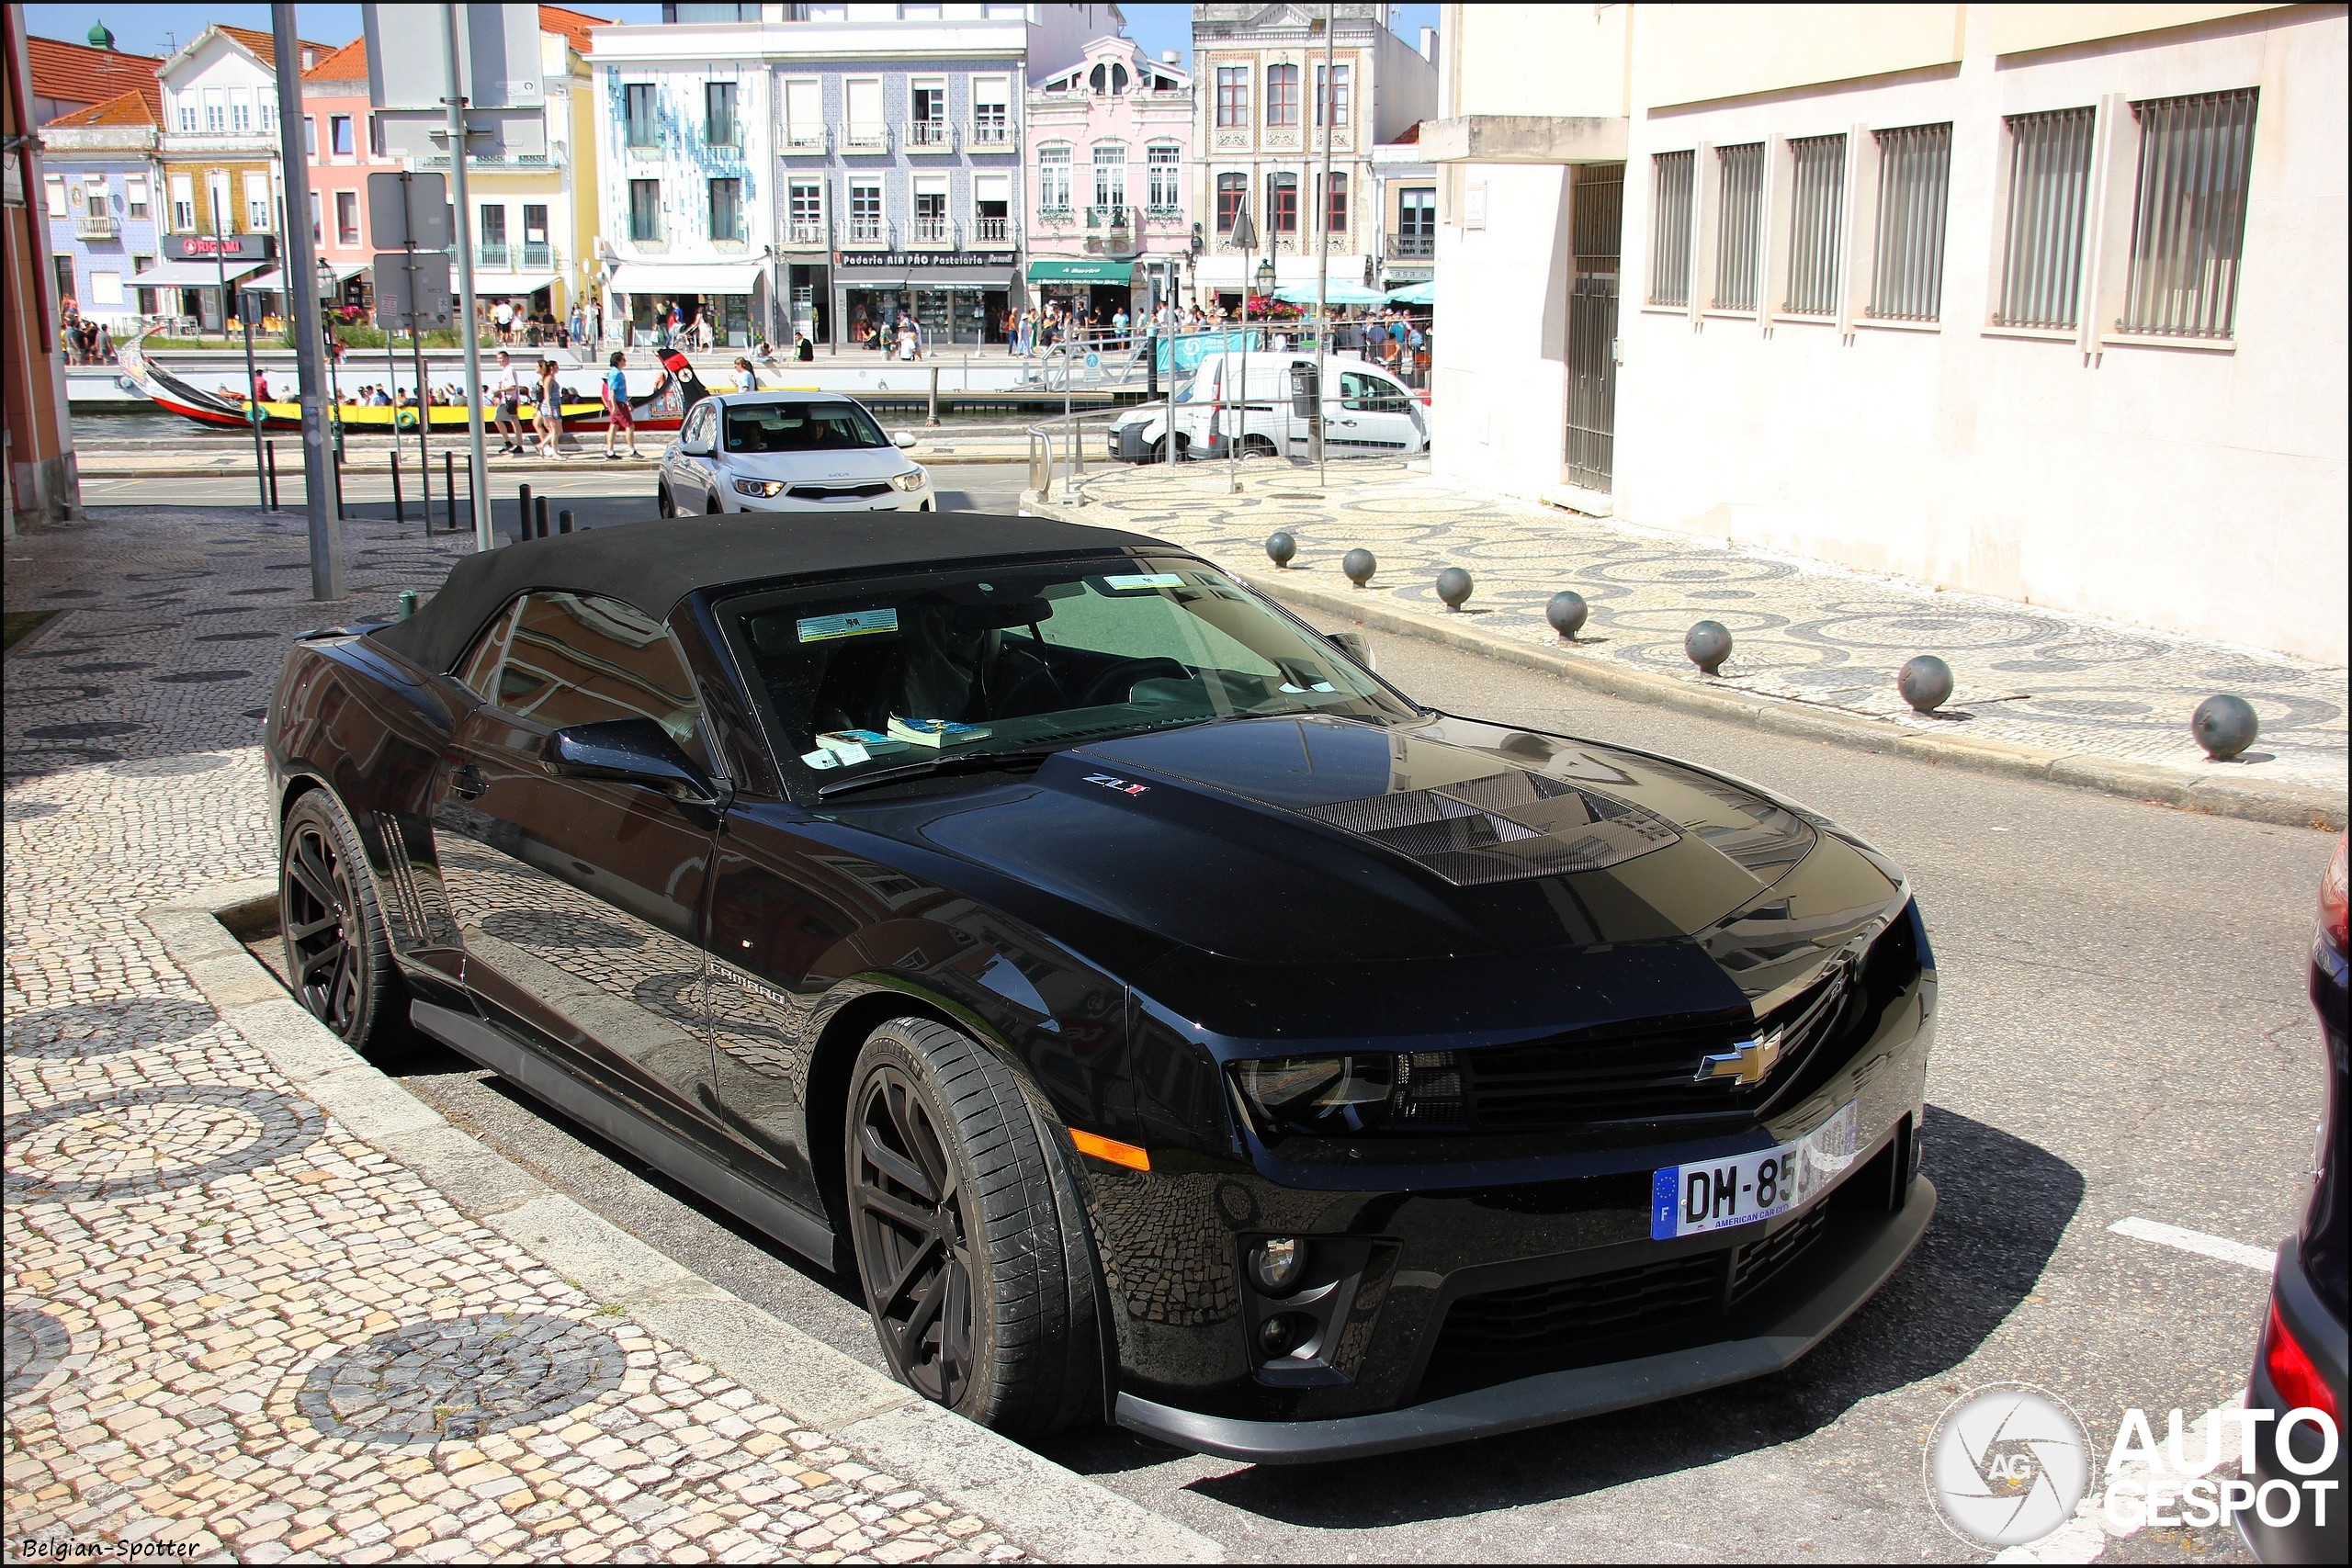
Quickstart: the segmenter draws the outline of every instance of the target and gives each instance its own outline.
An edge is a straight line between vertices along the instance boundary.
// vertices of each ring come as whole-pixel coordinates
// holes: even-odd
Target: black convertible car
[[[1380,680],[1351,637],[1326,638],[1195,556],[1153,539],[1028,518],[943,514],[657,522],[521,544],[467,558],[413,619],[306,636],[288,657],[266,723],[289,964],[305,1004],[356,1047],[404,1012],[420,1027],[861,1286],[890,1366],[921,1393],[1017,1436],[1102,1416],[1174,1444],[1262,1461],[1330,1459],[1501,1432],[1703,1389],[1783,1368],[1836,1328],[1906,1257],[1933,1210],[1917,1134],[1937,990],[1928,938],[1900,871],[1834,824],[1729,777],[1645,753],[1432,712]]]

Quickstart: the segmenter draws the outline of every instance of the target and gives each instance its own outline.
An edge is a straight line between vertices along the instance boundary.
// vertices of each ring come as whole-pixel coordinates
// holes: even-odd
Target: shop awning
[[[475,284],[477,299],[493,301],[516,297],[526,297],[555,285],[560,276],[551,272],[516,275],[501,274],[477,275]],[[684,293],[716,292],[749,292],[747,285],[742,288],[705,289],[680,288],[671,291]]]
[[[282,268],[272,268],[267,271],[238,284],[240,288],[250,292],[282,292],[284,288]],[[330,264],[337,286],[368,269],[368,263]],[[184,265],[204,266],[202,263],[188,263]]]
[[[169,260],[124,279],[125,286],[130,288],[182,287],[203,288],[218,287],[223,271],[221,265],[209,261]],[[227,279],[233,285],[261,266],[258,262],[232,262],[225,265]]]
[[[1035,258],[1030,263],[1027,277],[1031,283],[1060,282],[1080,283],[1131,283],[1136,265],[1134,261],[1080,258]]]
[[[623,263],[615,269],[608,287],[612,291],[632,295],[703,295],[751,294],[763,272],[760,264],[705,263]],[[478,293],[489,293],[489,286],[478,278]]]
[[[1325,300],[1328,305],[1337,308],[1385,304],[1390,297],[1382,291],[1346,280],[1330,279],[1325,287]],[[1310,282],[1285,285],[1276,289],[1273,297],[1284,302],[1310,307],[1316,303],[1317,286]]]

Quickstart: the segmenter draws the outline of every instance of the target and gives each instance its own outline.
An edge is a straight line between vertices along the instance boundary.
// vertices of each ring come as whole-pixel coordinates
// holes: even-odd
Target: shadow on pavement
[[[1916,1253],[1877,1295],[1802,1362],[1783,1372],[1703,1394],[1487,1440],[1322,1466],[1254,1466],[1190,1483],[1188,1488],[1228,1506],[1296,1526],[1334,1529],[1374,1529],[1574,1497],[1797,1440],[1837,1420],[1862,1400],[1935,1377],[1959,1364],[2006,1320],[2036,1283],[2081,1201],[2085,1180],[2071,1164],[2002,1130],[1930,1104],[1921,1123],[1928,1173],[1939,1188],[1939,1212]],[[1036,1447],[1080,1473],[1111,1473],[1193,1460],[1188,1456],[1114,1429],[1094,1427]]]

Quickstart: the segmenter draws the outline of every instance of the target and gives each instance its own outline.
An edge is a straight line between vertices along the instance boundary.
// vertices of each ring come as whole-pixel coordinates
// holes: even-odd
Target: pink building
[[[366,181],[370,171],[400,168],[400,160],[378,152],[369,101],[365,40],[356,39],[323,58],[301,78],[311,220],[317,255],[336,270],[340,301],[365,306],[370,290],[368,271],[376,248],[394,249],[398,237],[379,248],[368,227]]]
[[[1167,56],[1154,62],[1130,39],[1105,36],[1086,44],[1081,59],[1033,85],[1026,93],[1028,209],[1026,276],[1033,299],[1091,305],[1106,322],[1120,308],[1143,317],[1159,299],[1177,298],[1177,278],[1195,247],[1190,171],[1193,127],[1192,79]]]

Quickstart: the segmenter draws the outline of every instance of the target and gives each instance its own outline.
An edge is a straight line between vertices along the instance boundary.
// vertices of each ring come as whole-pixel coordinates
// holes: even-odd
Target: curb
[[[80,477],[112,479],[200,478],[251,479],[252,468],[243,466],[159,465],[120,468],[93,463],[85,456],[79,466]],[[603,471],[601,454],[589,454],[566,459],[492,460],[487,467],[491,477],[510,473]],[[1027,451],[992,451],[928,450],[918,447],[908,454],[917,461],[961,466],[1027,463]],[[387,477],[390,464],[359,464],[346,460],[342,468],[345,476]],[[654,471],[659,467],[659,457],[647,457],[633,460],[624,458],[615,473]],[[301,477],[305,464],[296,458],[278,463],[280,479]],[[404,464],[403,472],[412,476],[414,472]]]
[[[1579,658],[1466,626],[1448,625],[1392,608],[1378,599],[1297,580],[1236,571],[1241,581],[1285,604],[1555,674],[1608,694],[1784,734],[2007,777],[2037,780],[2209,814],[2288,827],[2345,830],[2346,796],[2322,787],[2222,777],[2189,778],[2174,770],[2089,754],[2058,752],[2005,742],[1925,735],[1871,717],[1816,708],[1739,690],[1698,688],[1664,673],[1600,660]],[[1023,491],[1021,512],[1088,526],[1108,526],[1063,503],[1040,502],[1035,491]]]
[[[357,1136],[399,1161],[460,1209],[604,1303],[625,1307],[638,1323],[781,1407],[797,1423],[831,1435],[892,1473],[989,1522],[1017,1544],[1052,1562],[1218,1562],[1225,1556],[1217,1543],[947,1410],[726,1291],[595,1214],[455,1127],[322,1026],[242,944],[236,932],[262,928],[276,919],[277,882],[265,876],[194,891],[143,911],[143,919],[221,1020],[256,1048],[304,1095]]]

